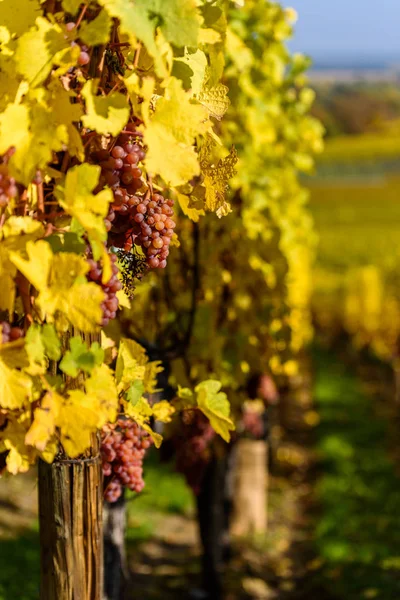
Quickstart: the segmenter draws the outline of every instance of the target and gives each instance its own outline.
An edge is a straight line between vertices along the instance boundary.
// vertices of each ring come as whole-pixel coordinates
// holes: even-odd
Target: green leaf
[[[135,406],[140,400],[143,395],[144,391],[144,385],[142,381],[140,380],[136,380],[136,381],[132,383],[127,392],[126,397],[127,401],[133,406]]]
[[[52,360],[59,360],[61,353],[61,343],[59,338],[53,325],[51,324],[44,324],[41,330],[41,337],[45,350],[46,355]]]
[[[65,12],[69,13],[73,16],[75,16],[79,9],[82,3],[82,0],[62,0],[62,6]]]
[[[90,46],[94,46],[102,44],[106,44],[109,40],[110,30],[112,25],[112,21],[108,13],[104,9],[93,21],[87,22],[83,22],[79,30],[79,38],[83,40],[83,42]]]
[[[80,370],[90,373],[95,367],[101,365],[104,359],[104,351],[100,346],[98,342],[94,342],[88,349],[88,347],[81,337],[77,336],[70,339],[70,350],[66,352],[59,366],[64,373],[72,377],[77,377]]]
[[[107,135],[109,134],[114,136],[118,135],[127,123],[129,118],[130,110],[129,104],[125,95],[118,92],[112,93],[107,96],[97,96],[97,80],[88,80],[83,87],[81,93],[86,103],[86,114],[81,118],[86,128],[92,129],[102,134]]]

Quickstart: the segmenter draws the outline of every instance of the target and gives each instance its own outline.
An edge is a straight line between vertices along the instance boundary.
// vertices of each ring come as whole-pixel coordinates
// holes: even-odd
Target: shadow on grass
[[[321,463],[321,473],[316,489],[316,494],[320,509],[319,521],[315,533],[317,551],[324,564],[321,575],[331,581],[327,586],[338,598],[349,600],[367,598],[378,598],[382,600],[396,600],[400,597],[400,480],[387,451],[388,423],[374,413],[374,398],[365,393],[359,381],[333,356],[319,350],[315,355],[316,374],[315,401],[321,420],[317,431],[318,447]]]
[[[2,539],[0,542],[0,600],[38,600],[39,596],[39,535],[37,531],[25,532],[16,538],[8,539]]]

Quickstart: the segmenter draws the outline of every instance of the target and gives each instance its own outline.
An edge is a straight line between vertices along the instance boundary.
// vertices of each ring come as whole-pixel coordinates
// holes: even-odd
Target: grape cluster
[[[179,434],[173,439],[176,452],[176,469],[185,476],[188,484],[197,495],[200,491],[203,477],[212,455],[211,444],[216,435],[208,420],[203,413],[198,410],[190,410],[183,413],[184,426]]]
[[[17,340],[24,336],[24,331],[21,327],[11,326],[8,322],[4,321],[0,322],[1,334],[1,342],[2,344]]]
[[[122,288],[122,284],[118,278],[118,274],[119,270],[116,264],[117,258],[116,254],[110,254],[112,273],[112,275],[108,282],[104,284],[102,281],[102,272],[103,270],[101,264],[88,257],[88,261],[90,269],[87,275],[88,280],[96,283],[101,286],[105,294],[105,299],[102,304],[103,315],[102,324],[103,328],[108,325],[109,321],[115,318],[119,303],[116,293]]]
[[[174,232],[175,224],[173,217],[174,200],[166,199],[159,193],[153,193],[148,189],[140,193],[141,188],[145,187],[139,163],[144,160],[146,154],[142,142],[140,132],[136,131],[135,123],[130,123],[118,138],[116,145],[110,150],[99,150],[93,153],[92,157],[101,167],[101,175],[99,183],[99,190],[108,185],[113,191],[114,199],[105,222],[106,228],[109,233],[109,240],[113,245],[126,251],[130,251],[133,245],[140,246],[145,254],[147,265],[151,268],[165,268],[172,236]]]
[[[0,165],[0,209],[6,207],[11,199],[15,198],[18,193],[18,189],[14,178],[9,176],[8,171],[6,165]]]
[[[77,60],[79,66],[83,66],[87,65],[90,61],[90,56],[88,52],[88,47],[84,45],[80,46],[81,50]],[[72,32],[76,27],[76,23],[74,22],[68,22],[65,26],[68,33]],[[76,42],[72,42],[70,46],[77,46]]]
[[[151,438],[133,421],[129,419],[120,419],[114,424],[109,424],[103,428],[102,435],[101,452],[103,468],[103,472],[105,479],[105,501],[114,502],[121,496],[123,485],[133,491],[140,492],[144,489],[143,472],[143,459],[146,451],[152,443]]]

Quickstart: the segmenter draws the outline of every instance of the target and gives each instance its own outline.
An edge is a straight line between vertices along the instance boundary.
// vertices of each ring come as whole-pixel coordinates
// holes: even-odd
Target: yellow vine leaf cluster
[[[112,266],[107,246],[106,220],[114,195],[109,186],[101,182],[101,168],[93,162],[93,150],[111,148],[132,117],[148,151],[142,175],[150,193],[169,187],[182,204],[182,213],[199,216],[210,210],[222,215],[230,212],[226,197],[228,179],[234,174],[235,151],[225,149],[219,133],[220,121],[228,109],[227,88],[222,82],[227,24],[226,3],[218,2],[217,19],[211,3],[200,0],[98,0],[87,6],[76,0],[62,0],[59,12],[49,11],[47,2],[36,0],[2,0],[0,10],[0,175],[15,180],[16,193],[0,205],[0,321],[21,325],[26,337],[0,344],[0,452],[6,457],[7,469],[12,473],[26,470],[38,457],[50,462],[59,454],[77,457],[89,447],[91,435],[122,413],[140,423],[159,446],[161,439],[150,427],[151,419],[170,421],[175,410],[164,401],[151,407],[147,397],[155,391],[160,364],[149,360],[141,345],[126,338],[99,343],[104,299],[103,287],[88,279],[88,254],[101,264],[103,285],[111,278]],[[229,410],[211,404],[207,409],[226,439],[230,427]],[[189,190],[196,190],[196,209],[192,208]],[[218,151],[204,159],[206,149],[218,147]],[[121,304],[129,304],[120,292]]]
[[[310,309],[311,271],[316,240],[311,217],[307,209],[307,193],[300,181],[300,174],[312,171],[315,155],[322,150],[322,126],[308,114],[315,95],[307,85],[306,71],[310,61],[303,56],[290,54],[285,43],[292,33],[294,13],[276,3],[248,0],[240,7],[231,5],[225,37],[224,74],[223,83],[229,90],[230,104],[220,103],[219,92],[214,88],[205,102],[197,73],[202,67],[200,57],[192,55],[192,78],[196,85],[196,97],[209,106],[214,103],[213,113],[226,110],[218,131],[223,147],[211,137],[200,150],[201,168],[205,174],[206,190],[198,189],[195,181],[189,186],[180,186],[178,197],[182,210],[194,223],[185,222],[180,233],[180,246],[170,263],[168,277],[162,292],[149,280],[138,287],[136,303],[127,314],[135,329],[141,315],[146,314],[146,332],[154,342],[170,336],[185,345],[185,356],[174,359],[172,381],[194,390],[200,382],[214,379],[221,382],[232,404],[239,405],[245,398],[246,383],[253,374],[269,372],[279,379],[296,375],[298,356],[312,337]],[[205,202],[208,208],[215,207],[224,219],[202,219]],[[230,179],[230,194],[226,201],[219,201],[225,182],[225,173]],[[180,69],[191,59],[183,55]],[[235,148],[230,155],[224,148]]]

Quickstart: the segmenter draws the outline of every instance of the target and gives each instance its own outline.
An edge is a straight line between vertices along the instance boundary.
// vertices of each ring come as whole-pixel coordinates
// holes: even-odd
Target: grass
[[[157,451],[153,450],[149,454],[145,467],[145,479],[146,485],[142,494],[138,495],[128,493],[128,528],[127,535],[129,541],[143,541],[150,538],[153,534],[156,526],[157,516],[168,514],[180,514],[185,515],[192,514],[194,509],[193,494],[186,484],[183,476],[175,472],[171,464],[160,462]]]
[[[318,351],[315,358],[318,369],[315,390],[316,407],[320,415],[321,421],[317,431],[318,439],[317,445],[321,461],[321,475],[315,492],[320,506],[320,515],[315,535],[318,556],[324,561],[323,576],[331,581],[330,586],[335,596],[344,600],[358,600],[362,598],[378,598],[382,600],[394,600],[400,597],[400,522],[399,518],[400,494],[400,480],[395,473],[395,466],[389,457],[385,444],[388,434],[388,424],[375,415],[373,399],[361,389],[359,381],[331,355]]]

